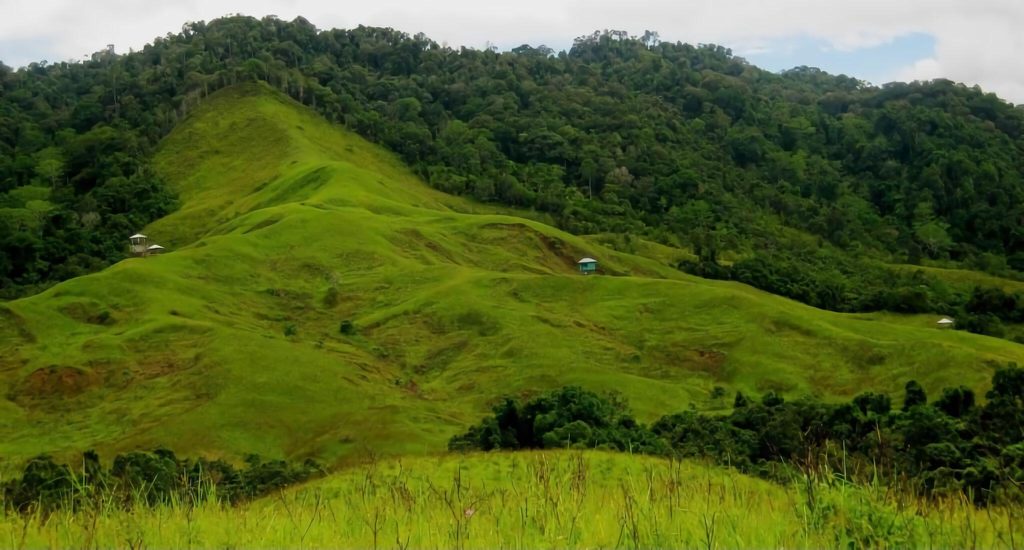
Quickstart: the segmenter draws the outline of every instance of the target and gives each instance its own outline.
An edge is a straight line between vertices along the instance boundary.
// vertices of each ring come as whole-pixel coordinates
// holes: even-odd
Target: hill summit
[[[570,235],[519,213],[482,205],[429,188],[391,154],[323,120],[311,110],[260,83],[229,87],[209,97],[163,141],[153,164],[180,196],[181,208],[143,230],[170,251],[162,256],[128,259],[96,274],[66,281],[38,295],[0,305],[0,454],[12,456],[95,447],[112,451],[165,444],[183,453],[342,457],[365,451],[420,452],[442,449],[446,439],[479,418],[501,395],[530,393],[565,384],[622,392],[645,420],[692,405],[709,410],[729,406],[712,388],[846,397],[867,389],[896,393],[912,377],[931,390],[954,384],[983,385],[997,364],[1024,360],[1021,346],[1000,340],[932,328],[933,318],[828,313],[734,283],[708,281],[685,275],[651,257],[614,252],[593,239]],[[581,277],[575,262],[586,255],[599,260],[599,275]]]

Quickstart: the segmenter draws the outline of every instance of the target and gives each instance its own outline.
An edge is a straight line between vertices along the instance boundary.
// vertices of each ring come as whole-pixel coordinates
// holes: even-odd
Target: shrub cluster
[[[174,502],[195,502],[211,500],[235,504],[311,478],[323,472],[321,467],[311,459],[297,464],[279,460],[265,461],[255,455],[247,456],[245,468],[238,468],[224,460],[192,459],[179,459],[169,450],[159,449],[151,452],[132,452],[116,456],[109,468],[104,468],[96,452],[90,451],[83,453],[80,469],[56,462],[49,456],[39,456],[28,462],[20,476],[4,483],[0,488],[4,509],[23,512],[35,509],[47,512],[65,508],[77,509],[101,502],[127,507],[142,505],[154,506]]]
[[[449,450],[480,449],[484,450],[534,448],[601,448],[611,450],[662,453],[668,450],[663,441],[629,415],[625,402],[613,395],[601,396],[578,387],[570,386],[540,396],[525,403],[507,398],[493,409],[494,415],[485,419],[466,433],[452,438],[449,443]]]
[[[995,372],[984,405],[979,405],[972,390],[963,387],[947,389],[930,404],[922,387],[915,381],[907,382],[903,407],[894,411],[889,395],[863,393],[847,403],[833,404],[806,398],[790,401],[772,392],[753,402],[738,392],[731,415],[711,415],[690,411],[664,416],[649,427],[638,423],[629,416],[623,401],[569,386],[525,402],[509,399],[494,408],[494,414],[450,441],[449,449],[604,448],[681,457],[701,457],[751,473],[770,476],[791,468],[820,473],[829,472],[852,481],[891,480],[924,495],[966,493],[979,505],[995,498],[1021,498],[1020,485],[1024,477],[1024,369],[1011,365]]]

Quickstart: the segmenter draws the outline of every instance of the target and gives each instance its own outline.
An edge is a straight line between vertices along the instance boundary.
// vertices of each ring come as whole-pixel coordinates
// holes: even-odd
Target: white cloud
[[[919,80],[928,80],[944,76],[941,63],[934,58],[930,57],[916,61],[914,64],[904,68],[897,73],[896,80],[908,81]]]
[[[933,57],[920,60],[896,74],[894,78],[902,80],[925,79],[941,77],[978,85],[1012,101],[1024,104],[1024,66],[1020,62],[1018,52],[1024,50],[1024,37],[1018,29],[1024,21],[1024,3],[991,2],[987,9],[982,2],[980,10],[973,6],[958,17],[952,12],[943,14],[929,30],[937,38]]]
[[[77,59],[113,42],[120,51],[140,47],[157,36],[178,31],[183,22],[214,18],[228,13],[273,14],[287,20],[301,14],[321,28],[350,27],[360,24],[389,26],[414,33],[423,32],[440,42],[481,48],[488,42],[506,47],[527,43],[566,48],[574,37],[600,29],[623,29],[638,34],[647,29],[658,30],[664,40],[719,43],[741,51],[758,51],[770,42],[802,36],[818,39],[838,51],[854,51],[883,44],[910,33],[925,33],[935,38],[935,53],[894,74],[892,78],[930,78],[939,76],[980,85],[1014,101],[1024,102],[1024,66],[1017,61],[1015,53],[1024,50],[1024,3],[1019,0],[665,0],[520,0],[514,3],[455,0],[433,0],[429,3],[380,0],[369,2],[310,0],[179,0],[171,3],[130,0],[0,0],[0,58],[10,64],[23,64],[35,59]]]

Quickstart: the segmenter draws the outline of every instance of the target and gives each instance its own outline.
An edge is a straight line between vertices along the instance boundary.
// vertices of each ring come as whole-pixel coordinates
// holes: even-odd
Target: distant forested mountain
[[[0,64],[0,286],[8,298],[95,269],[122,257],[124,236],[175,208],[175,198],[147,165],[157,141],[212,91],[241,81],[264,80],[337,122],[395,151],[433,186],[448,192],[548,213],[563,227],[577,233],[627,233],[692,249],[700,261],[682,267],[711,276],[736,278],[828,309],[932,311],[965,306],[968,299],[922,277],[883,270],[880,263],[947,262],[1011,277],[1024,269],[1024,111],[981,90],[943,80],[880,86],[802,66],[776,75],[753,66],[720,46],[660,42],[654,32],[635,38],[617,30],[580,37],[566,53],[524,45],[507,52],[446,48],[425,37],[377,27],[320,31],[302,17],[291,22],[237,16],[190,24],[137,52],[121,55],[104,50],[85,62],[37,63],[16,71]],[[737,261],[719,266],[723,252]]]

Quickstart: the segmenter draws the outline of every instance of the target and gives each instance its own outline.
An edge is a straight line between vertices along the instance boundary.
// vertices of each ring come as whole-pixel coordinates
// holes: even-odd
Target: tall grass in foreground
[[[1018,547],[1021,537],[1015,534],[1023,512],[1007,508],[974,508],[967,498],[925,502],[875,488],[846,485],[838,482],[806,479],[784,486],[696,463],[599,452],[527,452],[422,457],[371,463],[296,489],[287,490],[241,507],[220,506],[211,500],[176,501],[169,505],[126,509],[112,502],[98,502],[74,512],[0,516],[0,546],[12,548],[59,547],[226,547],[497,548],[582,547],[638,548],[649,547],[725,548],[734,547]]]

